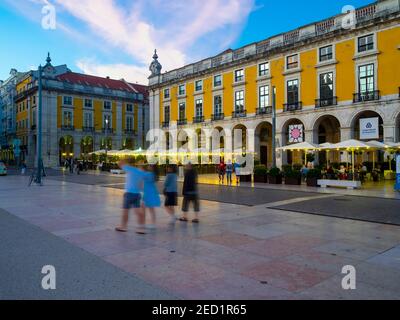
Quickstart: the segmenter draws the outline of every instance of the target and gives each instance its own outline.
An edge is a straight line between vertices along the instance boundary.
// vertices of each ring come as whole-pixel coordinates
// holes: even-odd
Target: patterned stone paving
[[[136,235],[133,231],[135,224],[132,218],[130,222],[131,231],[125,234],[115,233],[113,229],[119,220],[121,201],[123,191],[112,188],[47,180],[44,187],[26,187],[26,177],[11,176],[0,180],[0,208],[5,210],[128,272],[142,279],[146,282],[175,296],[188,299],[400,299],[400,227],[329,217],[318,216],[281,210],[267,209],[265,204],[252,207],[206,201],[202,201],[201,223],[197,225],[177,222],[175,226],[168,226],[168,217],[161,208],[158,213],[158,229],[144,236]],[[357,271],[357,290],[347,292],[341,288],[342,267],[349,264],[355,266]]]

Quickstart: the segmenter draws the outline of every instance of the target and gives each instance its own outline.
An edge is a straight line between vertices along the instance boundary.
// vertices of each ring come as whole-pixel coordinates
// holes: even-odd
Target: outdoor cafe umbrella
[[[329,156],[328,156],[330,151],[333,147],[333,144],[328,142],[326,143],[320,144],[319,146],[319,150],[323,150],[326,151],[327,155],[326,159],[327,161],[327,168],[329,164]]]
[[[353,180],[355,180],[354,169],[355,156],[355,152],[356,150],[365,149],[367,150],[371,148],[369,145],[363,142],[357,140],[351,139],[352,140],[347,140],[333,145],[332,147],[333,149],[351,151],[352,157],[352,162]]]
[[[303,143],[299,143],[286,146],[277,149],[280,150],[284,151],[288,151],[299,150],[297,151],[304,150],[305,152],[305,166],[307,163],[307,152],[310,151],[317,150],[320,148],[316,145],[308,142],[301,142]]]
[[[386,150],[389,146],[381,142],[374,140],[366,142],[367,145],[370,146],[371,149],[373,149],[373,169],[375,169],[375,151],[378,150]],[[391,165],[389,160],[389,162],[389,168]]]

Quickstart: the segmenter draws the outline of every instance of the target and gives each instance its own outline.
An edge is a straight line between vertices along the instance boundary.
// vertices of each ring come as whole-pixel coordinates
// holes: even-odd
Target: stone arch
[[[286,120],[282,127],[282,138],[281,136],[282,146],[284,146],[305,141],[305,129],[306,127],[304,121],[298,118],[291,118]],[[282,163],[302,163],[304,158],[302,152],[296,151],[287,151],[282,153]]]
[[[64,165],[66,160],[74,157],[74,139],[71,135],[68,135],[61,137],[59,141],[59,159],[60,167]]]
[[[256,158],[260,163],[269,167],[272,165],[272,138],[273,140],[272,133],[272,124],[268,121],[262,121],[258,123],[258,124],[255,130],[255,148]]]
[[[86,136],[81,139],[80,149],[81,147],[81,155],[86,156],[90,153],[94,152],[94,140],[92,136]]]
[[[378,117],[379,119],[379,138],[375,140],[383,141],[384,139],[384,131],[383,127],[384,121],[384,117],[376,110],[363,110],[356,112],[352,117],[350,122],[351,134],[351,138],[360,140],[359,124],[359,120],[361,119],[368,118],[373,118]]]

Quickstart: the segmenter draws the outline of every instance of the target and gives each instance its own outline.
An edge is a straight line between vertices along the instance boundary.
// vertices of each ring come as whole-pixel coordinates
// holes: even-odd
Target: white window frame
[[[83,127],[88,128],[93,128],[94,126],[94,117],[93,112],[89,111],[84,111],[83,116]],[[89,113],[91,118],[91,122],[90,126],[87,126],[86,121],[86,115],[89,115]]]
[[[298,80],[298,102],[300,102],[302,101],[301,90],[301,79],[300,75],[297,74],[290,77],[285,77],[285,96],[284,98],[285,104],[288,104],[288,83],[289,81]]]
[[[194,82],[194,86],[195,92],[202,92],[204,88],[204,85],[203,80],[197,80]],[[201,84],[201,89],[198,89],[197,87],[197,83],[200,82]]]
[[[213,97],[213,114],[216,115],[217,115],[215,111],[215,99],[218,95],[221,99],[221,109],[220,114],[224,114],[223,99],[223,94],[214,94]]]
[[[178,88],[178,96],[181,97],[186,95],[186,84],[179,84],[177,90]],[[180,93],[180,88],[183,87],[183,93]]]
[[[74,113],[72,109],[63,109],[62,112],[62,126],[67,126],[65,119],[65,113],[67,112],[71,113],[71,124],[68,125],[72,127],[74,126]]]
[[[132,103],[126,103],[125,109],[126,113],[129,113],[130,114],[134,112],[134,104]],[[128,106],[131,106],[132,108],[132,110],[128,110]]]
[[[335,61],[336,57],[335,53],[336,49],[335,45],[333,44],[327,44],[322,46],[321,46],[317,48],[318,54],[318,59],[317,64],[321,64],[328,63],[334,61]],[[321,61],[321,49],[327,48],[328,47],[332,47],[332,58],[327,60]]]
[[[187,119],[187,112],[186,108],[187,106],[185,102],[179,102],[178,105],[178,120],[183,120]],[[184,118],[180,118],[180,109],[181,105],[184,105]]]
[[[235,69],[233,72],[233,73],[234,79],[233,77],[234,83],[241,83],[245,81],[245,68],[238,68],[240,69]],[[238,71],[242,71],[243,73],[242,78],[241,80],[237,80],[236,75],[236,74]]]
[[[375,32],[371,32],[369,33],[365,33],[367,34],[357,36],[355,40],[356,42],[356,53],[359,54],[367,54],[373,52],[377,50],[377,37]],[[365,51],[359,51],[359,40],[362,38],[369,37],[367,36],[372,36],[373,42],[373,48]]]
[[[221,74],[217,74],[213,76],[213,88],[221,88],[223,85],[223,75]],[[215,83],[215,79],[218,75],[221,79],[221,81],[220,85],[216,86]]]
[[[204,115],[204,102],[203,98],[197,98],[196,100],[195,98],[194,108],[195,106],[194,114],[196,118],[199,117],[205,116]],[[197,113],[198,107],[197,109],[198,103],[197,105],[198,101],[201,101],[201,115],[198,115]]]
[[[300,53],[294,53],[285,56],[285,70],[286,72],[290,72],[298,70],[301,68]],[[297,56],[297,67],[288,69],[288,58],[292,57],[296,56]]]
[[[257,77],[260,78],[268,77],[269,76],[271,71],[270,70],[270,63],[269,61],[265,61],[265,62],[258,63],[257,73]],[[260,72],[261,74],[261,66],[266,64],[267,66],[268,64],[268,68],[266,74],[261,75]]]
[[[93,99],[85,98],[84,99],[84,108],[88,109],[92,109],[93,107]],[[86,101],[91,101],[91,106],[89,107],[90,106],[86,106]]]
[[[110,119],[108,128],[111,129],[113,129],[113,123],[112,114],[110,113],[103,113],[103,119],[102,126],[103,124],[103,129],[106,129],[105,124],[106,126],[106,122],[105,122],[107,115]]]
[[[258,100],[257,99],[258,108],[260,109],[264,107],[263,105],[262,107],[260,103],[261,97],[261,88],[266,87],[268,87],[268,94],[267,105],[265,107],[270,107],[271,105],[271,86],[268,84],[262,84],[258,86],[258,92],[257,96]]]
[[[134,117],[132,115],[128,115],[127,117],[126,115],[125,124],[125,129],[130,131],[134,131]],[[128,128],[128,123],[130,119],[131,123],[131,128]]]
[[[72,107],[74,104],[74,100],[73,96],[63,96],[62,100],[63,98],[62,105],[65,106]],[[71,104],[65,104],[65,98],[71,98]]]
[[[108,111],[112,111],[112,101],[108,100],[104,100],[103,103],[103,110]],[[105,106],[107,102],[108,103],[110,104],[110,108],[106,108]]]
[[[163,99],[166,100],[170,100],[171,98],[171,89],[169,88],[165,88],[163,91]],[[168,97],[166,97],[166,93],[168,90]]]
[[[246,103],[245,96],[245,90],[241,88],[242,89],[235,90],[234,93],[234,110],[235,114],[237,111],[236,107],[237,105],[237,101],[236,96],[237,98],[237,93],[242,92],[243,94],[243,112],[246,111],[246,105],[245,101]]]
[[[337,77],[336,76],[336,68],[324,68],[326,69],[322,69],[318,70],[317,75],[317,95],[316,93],[317,99],[321,99],[320,84],[320,76],[323,74],[329,73],[333,73],[333,95],[334,97],[337,96],[337,91],[336,93],[337,88],[336,81]]]

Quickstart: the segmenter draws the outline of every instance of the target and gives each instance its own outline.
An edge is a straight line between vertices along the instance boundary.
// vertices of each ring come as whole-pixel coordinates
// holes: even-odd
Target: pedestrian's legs
[[[187,220],[187,214],[189,207],[189,202],[190,202],[188,198],[188,196],[184,196],[183,202],[182,205],[183,218]]]
[[[121,224],[120,227],[115,228],[119,231],[127,231],[129,216],[129,209],[123,209],[122,212],[121,220]]]
[[[137,217],[137,222],[138,226],[136,232],[140,234],[145,234],[145,209],[143,208],[135,208],[135,213]]]
[[[192,221],[196,222],[199,222],[199,218],[200,206],[199,199],[197,195],[195,196],[194,196],[192,200],[193,202],[195,215],[195,219]]]
[[[156,222],[156,212],[155,208],[148,208],[150,213],[151,225],[149,226],[153,227],[154,226],[155,228]]]

